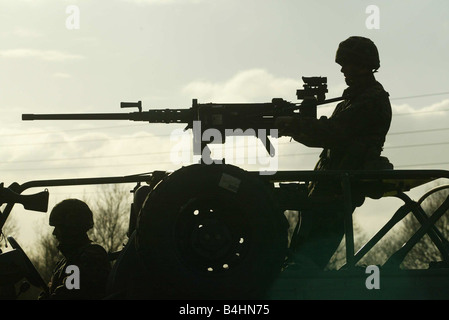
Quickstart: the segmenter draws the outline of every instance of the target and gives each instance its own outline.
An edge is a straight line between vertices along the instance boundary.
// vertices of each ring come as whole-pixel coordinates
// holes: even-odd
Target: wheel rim
[[[250,244],[250,230],[248,222],[243,212],[238,206],[220,203],[215,199],[194,199],[186,206],[182,208],[174,228],[174,236],[176,240],[176,248],[179,259],[186,265],[195,272],[212,276],[220,275],[231,272],[243,264]]]

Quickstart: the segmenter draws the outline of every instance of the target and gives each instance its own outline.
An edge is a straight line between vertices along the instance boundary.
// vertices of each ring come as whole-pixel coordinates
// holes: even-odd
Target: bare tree
[[[405,258],[402,265],[407,268],[413,269],[420,268],[427,268],[430,262],[442,261],[442,255],[428,235],[425,235],[412,249]],[[427,217],[430,217],[434,212],[449,195],[449,189],[444,189],[431,195],[422,205],[426,213]],[[444,238],[446,242],[446,246],[449,250],[447,243],[447,239],[449,239],[449,209],[443,215],[437,222],[435,225],[436,227]],[[403,236],[408,239],[422,226],[415,217],[409,214],[404,223],[408,232]]]
[[[327,270],[336,270],[342,267],[346,262],[346,241],[344,237],[339,246],[326,267]],[[374,264],[380,264],[381,261],[385,261],[387,258],[393,251],[387,251],[376,248],[368,253],[360,260],[359,264],[363,265]],[[355,219],[353,223],[354,245],[356,251],[370,239]],[[288,239],[290,242],[295,227],[298,222],[299,214],[297,211],[286,211],[285,214],[290,225],[288,232]],[[385,246],[390,249],[391,237],[387,237],[379,242],[379,247]]]
[[[403,219],[403,220],[392,228],[358,263],[362,265],[368,265],[372,264],[381,265],[406,243],[421,226],[421,225],[411,212]],[[442,257],[440,252],[427,234],[410,250],[400,265],[402,269],[423,269],[428,268],[430,262],[441,261]],[[449,194],[448,189],[444,189],[430,196],[426,201],[421,204],[428,217],[439,207]],[[449,234],[449,214],[446,212],[439,220],[436,224],[436,226],[446,240]],[[345,255],[340,251],[345,249],[341,246],[334,259]],[[355,240],[361,240],[366,241],[367,239],[360,238]]]
[[[132,198],[128,189],[122,185],[114,184],[102,186],[95,201],[85,201],[90,202],[89,205],[94,213],[95,226],[90,234],[92,240],[101,245],[109,252],[113,252],[120,249],[126,240],[130,206],[132,202]]]
[[[1,231],[2,233],[0,236],[0,250],[2,250],[6,245],[6,240],[3,239],[3,236],[12,236],[16,237],[18,234],[18,228],[17,223],[14,217],[9,216],[7,221],[5,223]],[[0,210],[1,213],[4,210]]]
[[[334,254],[330,260],[326,269],[331,270],[336,270],[343,266],[346,262],[346,240],[344,236],[342,241]],[[362,227],[355,221],[353,223],[354,245],[355,250],[357,250],[366,242],[368,238]]]
[[[393,227],[379,240],[374,245],[356,264],[360,266],[377,265],[383,265],[407,240],[410,237],[409,228],[404,221],[397,224]],[[331,270],[338,269],[346,263],[346,241],[344,238],[331,260],[327,268]],[[354,243],[354,248],[356,253],[360,249],[367,244],[370,238],[364,231],[362,227],[354,219],[353,223]]]
[[[62,255],[59,251],[57,246],[58,244],[56,238],[49,232],[41,235],[37,244],[36,242],[36,250],[33,251],[33,255],[29,257],[42,277],[46,282],[50,281],[53,270],[58,260],[62,259]]]

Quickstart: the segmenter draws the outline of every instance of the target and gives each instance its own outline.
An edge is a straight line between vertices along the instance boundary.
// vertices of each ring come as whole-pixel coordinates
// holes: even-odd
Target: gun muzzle
[[[34,120],[34,115],[32,114],[22,114],[22,120]]]

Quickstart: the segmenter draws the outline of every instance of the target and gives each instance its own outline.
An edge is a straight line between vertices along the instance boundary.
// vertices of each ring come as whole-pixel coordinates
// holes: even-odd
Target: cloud
[[[42,36],[43,35],[35,30],[18,27],[19,28],[14,29],[12,33],[15,36],[26,38],[37,38]]]
[[[129,2],[141,5],[163,5],[176,4],[191,4],[189,3],[195,4],[203,2],[205,0],[123,0],[121,1],[128,2]]]
[[[436,103],[422,107],[423,108],[416,109],[412,107],[408,104],[392,104],[392,108],[394,113],[398,115],[409,115],[422,116],[426,114],[433,115],[445,115],[449,109],[449,99],[445,99]]]
[[[0,165],[0,169],[4,173],[0,182],[5,182],[6,185],[15,181],[21,182],[33,180],[63,178],[128,175],[155,170],[169,170],[178,166],[170,161],[171,152],[180,145],[179,139],[173,142],[169,141],[170,134],[159,131],[157,135],[144,131],[134,131],[130,134],[117,135],[116,129],[87,128],[81,124],[77,128],[76,123],[59,127],[22,128],[18,129],[4,128],[0,131],[0,139],[4,152]],[[189,151],[192,143],[191,139],[187,139],[185,149]],[[159,146],[155,150],[152,146]]]
[[[407,103],[401,104],[396,104],[392,103],[392,109],[393,113],[400,114],[407,114],[411,113],[416,112],[414,108],[413,108],[408,104]]]
[[[284,98],[288,100],[295,98],[296,89],[300,86],[298,79],[277,77],[262,69],[250,69],[238,73],[227,81],[215,83],[204,81],[195,81],[188,84],[183,88],[183,92],[194,98],[198,98],[200,101],[227,102],[267,102],[274,98]]]
[[[66,73],[55,73],[54,72],[53,77],[62,79],[66,79],[71,78],[71,75]]]
[[[427,107],[420,109],[420,111],[427,112],[443,112],[448,110],[449,106],[449,99],[445,99],[441,101],[433,104]]]
[[[84,58],[84,56],[52,50],[47,50],[25,49],[13,49],[9,50],[0,50],[0,57],[7,58],[35,58],[43,60],[52,61],[62,61],[82,59]]]

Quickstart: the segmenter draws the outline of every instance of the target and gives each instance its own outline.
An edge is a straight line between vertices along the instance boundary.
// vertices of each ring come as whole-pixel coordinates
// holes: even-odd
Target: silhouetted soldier
[[[92,243],[86,232],[94,226],[92,212],[86,203],[77,199],[66,199],[56,205],[50,213],[49,224],[54,227],[53,234],[59,242],[58,248],[64,257],[58,262],[53,273],[49,286],[50,296],[40,297],[42,299],[48,298],[53,299],[99,299],[104,298],[107,278],[111,268],[109,259],[107,253],[104,248],[97,244]],[[79,271],[79,288],[74,287],[75,281],[71,281],[71,277],[75,277],[77,273],[68,266],[76,266]],[[70,284],[65,283],[69,279]]]
[[[388,94],[376,80],[374,74],[380,66],[380,61],[378,51],[374,43],[370,39],[353,36],[340,43],[336,53],[336,61],[341,67],[341,71],[344,75],[346,83],[349,87],[343,93],[345,100],[337,105],[331,117],[322,117],[318,119],[310,119],[287,117],[280,118],[278,122],[279,134],[289,136],[306,146],[324,148],[314,170],[351,170],[392,168],[387,159],[381,156],[386,135],[390,126],[392,113]],[[340,182],[320,181],[309,184],[309,198],[313,201],[326,204],[310,212],[301,212],[301,225],[299,235],[295,240],[297,256],[311,258],[318,267],[324,268],[336,250],[344,235],[343,204],[341,200],[342,190]],[[365,195],[356,189],[352,189],[353,210],[364,202]]]

